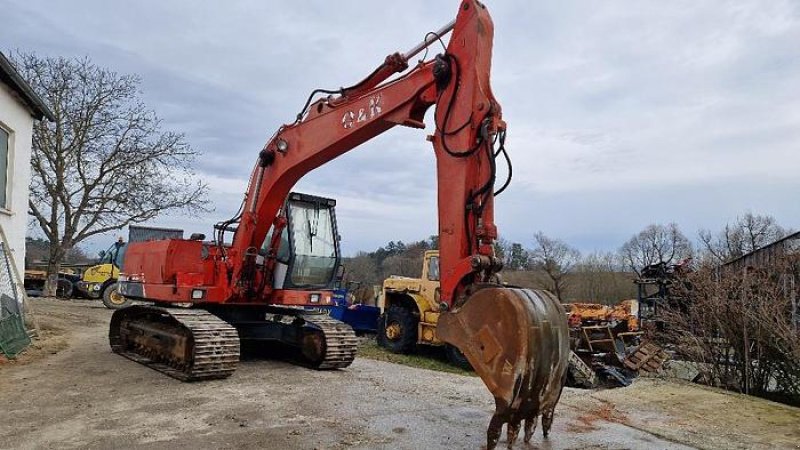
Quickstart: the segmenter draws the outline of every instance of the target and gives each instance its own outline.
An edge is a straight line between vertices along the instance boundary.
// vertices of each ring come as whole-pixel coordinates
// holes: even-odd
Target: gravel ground
[[[17,362],[0,364],[0,448],[247,448],[358,449],[481,448],[485,441],[484,431],[493,410],[493,401],[478,378],[425,370],[358,358],[349,369],[329,372],[313,371],[274,360],[243,361],[230,379],[188,384],[171,379],[110,352],[106,340],[109,312],[97,302],[38,299],[35,310],[46,336],[35,348]],[[692,434],[667,436],[630,419],[635,412],[587,391],[567,389],[556,413],[556,421],[550,438],[544,441],[538,432],[531,447],[518,443],[517,448],[568,449],[691,448]],[[648,409],[645,422],[667,426],[673,418],[669,413]]]

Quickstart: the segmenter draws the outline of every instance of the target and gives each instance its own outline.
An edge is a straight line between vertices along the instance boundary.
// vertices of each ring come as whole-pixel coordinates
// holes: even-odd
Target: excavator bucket
[[[440,339],[458,348],[465,356],[495,398],[496,410],[487,430],[487,449],[496,447],[504,423],[508,424],[508,446],[512,445],[519,431],[521,422],[525,420],[525,442],[530,440],[537,418],[541,413],[543,434],[547,437],[553,418],[553,412],[565,380],[569,353],[569,333],[565,311],[555,296],[545,291],[499,287],[487,287],[477,291],[461,306],[440,316],[437,331]]]

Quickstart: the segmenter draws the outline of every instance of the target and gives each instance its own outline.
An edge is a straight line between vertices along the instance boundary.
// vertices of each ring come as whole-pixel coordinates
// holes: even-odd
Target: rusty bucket
[[[569,351],[569,333],[565,311],[556,297],[546,291],[500,287],[487,287],[476,292],[460,307],[440,316],[437,328],[438,335],[441,340],[457,347],[465,356],[495,398],[496,410],[487,432],[488,448],[493,448],[497,444],[503,423],[508,423],[509,446],[515,440],[522,420],[526,421],[526,443],[530,439],[537,417],[542,414],[543,431],[546,437],[552,422],[553,409],[559,398],[567,370]]]

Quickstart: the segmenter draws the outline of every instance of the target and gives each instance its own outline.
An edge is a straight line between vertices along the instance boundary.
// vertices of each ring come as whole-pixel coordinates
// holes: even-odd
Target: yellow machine
[[[96,299],[101,298],[105,306],[112,309],[117,309],[126,305],[128,300],[119,293],[117,281],[127,245],[121,238],[106,250],[100,252],[100,257],[97,264],[85,270],[81,279],[76,284],[77,289],[87,297]]]
[[[440,313],[439,289],[440,287],[439,254],[438,250],[425,251],[423,262],[421,278],[393,276],[384,281],[379,303],[382,312],[379,322],[377,341],[381,346],[395,353],[409,353],[419,344],[437,346],[444,346],[448,358],[453,364],[466,368],[470,367],[468,361],[458,349],[441,341],[438,337],[436,329]]]
[[[74,285],[84,296],[94,299],[102,299],[105,306],[111,309],[118,309],[128,305],[130,301],[119,293],[117,281],[119,276],[120,270],[123,266],[126,251],[129,243],[166,239],[183,239],[183,230],[177,229],[132,225],[129,226],[128,243],[124,242],[122,237],[105,251],[101,251],[97,263],[85,270],[80,280]]]
[[[567,313],[569,322],[571,326],[607,324],[614,328],[618,328],[622,331],[633,332],[639,331],[639,303],[637,299],[622,300],[618,305],[607,305],[588,303],[568,303],[563,305]]]

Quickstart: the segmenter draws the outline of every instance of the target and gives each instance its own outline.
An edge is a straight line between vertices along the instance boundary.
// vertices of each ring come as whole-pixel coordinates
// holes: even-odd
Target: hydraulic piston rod
[[[424,40],[405,53],[402,57],[407,61],[414,57],[433,43],[453,30],[455,25],[455,20],[453,20],[436,31],[427,34]]]

